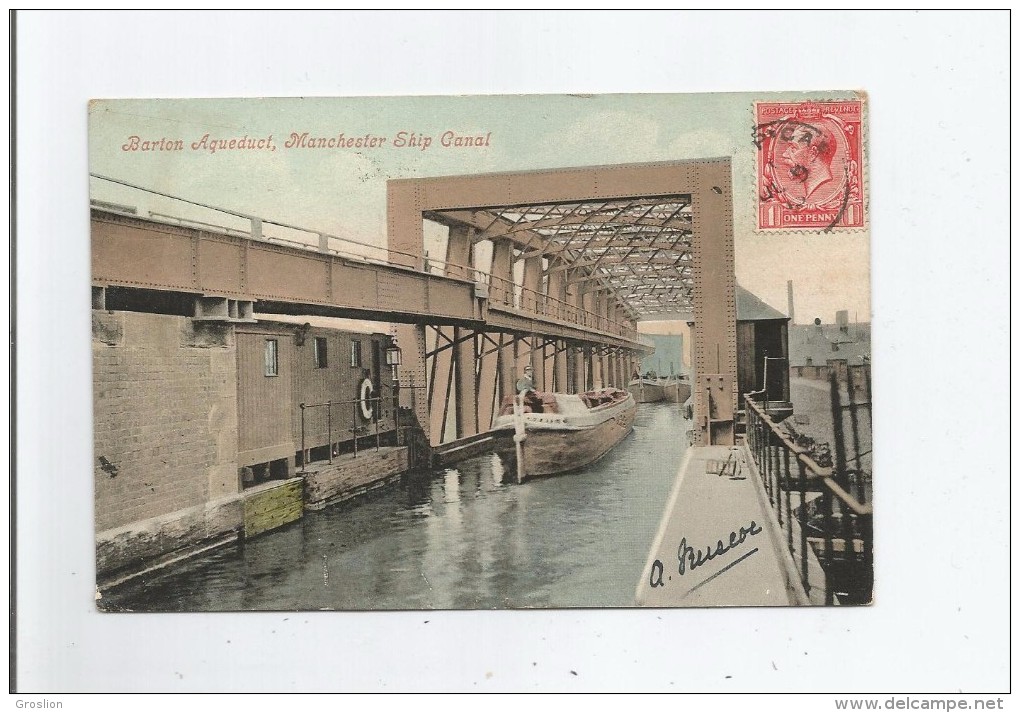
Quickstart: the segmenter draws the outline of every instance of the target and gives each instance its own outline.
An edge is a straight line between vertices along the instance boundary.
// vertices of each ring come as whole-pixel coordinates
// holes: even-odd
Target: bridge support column
[[[559,318],[563,308],[563,303],[565,299],[565,284],[564,273],[561,269],[554,272],[550,272],[548,276],[547,294],[549,298],[549,316],[555,318]],[[554,258],[550,258],[549,267],[551,268],[560,261]]]
[[[562,393],[571,393],[574,381],[573,373],[574,369],[574,360],[572,350],[572,346],[568,343],[564,341],[563,348],[564,380],[562,384]]]
[[[399,324],[396,328],[397,339],[402,351],[402,364],[399,369],[400,391],[400,406],[413,409],[419,422],[425,430],[430,427],[430,417],[428,405],[428,380],[426,376],[426,329],[425,325]]]
[[[428,391],[430,443],[434,446],[443,443],[449,434],[455,437],[456,427],[452,429],[453,435],[447,427],[450,415],[451,401],[454,411],[456,407],[456,399],[451,397],[453,392],[451,387],[454,382],[454,367],[453,348],[448,346],[455,340],[455,329],[450,327],[440,327],[435,330],[436,341],[433,347],[434,353]]]
[[[508,395],[514,393],[517,376],[515,372],[516,366],[516,353],[517,339],[511,335],[501,333],[498,338],[500,343],[498,367],[499,371],[498,398],[500,402]]]
[[[565,393],[568,392],[568,378],[567,347],[564,341],[557,341],[554,345],[554,391]]]
[[[566,318],[577,323],[583,323],[583,301],[580,292],[580,285],[571,282],[577,273],[572,270],[565,270],[565,276],[564,299],[568,306],[568,310],[571,314]]]
[[[473,272],[470,268],[472,264],[473,251],[472,240],[475,231],[474,227],[458,226],[449,228],[449,233],[446,256],[447,263],[445,271],[446,275],[466,279],[473,279]]]
[[[502,334],[496,333],[480,333],[477,338],[479,351],[477,388],[478,394],[477,423],[479,432],[488,430],[492,423],[494,414],[498,409],[501,398],[499,384],[500,377],[499,371]]]
[[[601,351],[596,354],[594,363],[595,371],[595,388],[605,388],[609,385],[608,382],[606,372],[605,361],[606,357]]]
[[[431,444],[437,445],[451,439],[477,433],[477,389],[475,375],[475,339],[472,332],[458,327],[441,327],[437,329],[431,382],[429,386],[429,419]],[[450,227],[446,249],[444,271],[447,276],[472,279],[472,239],[476,229],[466,226]]]
[[[470,330],[454,327],[454,338],[457,343],[454,348],[456,351],[454,372],[457,403],[456,415],[457,439],[478,434],[478,393],[476,376],[476,347],[477,335]]]
[[[584,391],[585,368],[583,348],[579,346],[574,346],[571,350],[573,354],[572,393],[580,393]]]
[[[694,426],[698,445],[731,445],[735,443],[736,426],[733,415],[738,410],[735,284],[733,270],[733,248],[732,195],[728,189],[732,180],[729,162],[698,164],[696,184],[699,190],[692,191],[693,229],[693,254],[695,342],[693,352],[693,367],[699,381],[712,373],[721,377],[715,381],[713,391],[694,388]]]
[[[597,309],[600,319],[600,323],[599,328],[603,331],[610,331],[611,327],[609,323],[609,306],[610,298],[608,294],[604,292],[599,292],[597,296]]]
[[[523,269],[521,306],[525,309],[540,312],[542,307],[541,302],[542,260],[539,256],[524,259],[524,269]]]
[[[547,391],[553,391],[555,380],[555,357],[556,347],[553,341],[543,338],[542,355],[543,362],[542,377],[542,390]]]
[[[579,306],[584,311],[582,323],[593,329],[598,329],[598,324],[595,295],[591,292],[582,292],[583,285],[577,284]]]
[[[490,304],[512,305],[514,297],[512,285],[513,281],[512,268],[513,261],[512,244],[509,240],[497,240],[493,241],[493,249],[491,273],[494,279],[490,287]]]
[[[542,390],[544,377],[544,357],[541,337],[536,334],[532,334],[529,340],[531,351],[529,363],[534,370],[534,379],[536,390]]]
[[[534,377],[537,390],[542,388],[542,381],[544,377],[544,372],[543,357],[541,345],[541,339],[537,334],[533,334],[527,339],[528,347],[530,351],[527,363],[531,365],[534,371]]]

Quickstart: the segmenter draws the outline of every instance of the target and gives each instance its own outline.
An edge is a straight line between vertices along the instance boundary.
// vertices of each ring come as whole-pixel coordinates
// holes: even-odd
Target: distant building
[[[845,320],[846,312],[842,310],[843,320],[830,324],[819,323],[804,325],[789,325],[790,367],[815,366],[823,366],[830,360],[837,359],[846,360],[849,365],[863,364],[871,359],[871,323],[851,323]]]

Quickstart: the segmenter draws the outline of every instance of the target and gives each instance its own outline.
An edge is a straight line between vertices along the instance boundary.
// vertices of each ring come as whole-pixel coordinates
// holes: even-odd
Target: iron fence
[[[862,604],[871,602],[873,583],[873,511],[871,501],[872,474],[865,464],[869,462],[870,445],[861,442],[861,414],[866,414],[869,429],[871,416],[870,378],[867,382],[867,398],[860,400],[853,380],[847,380],[846,403],[837,376],[832,373],[829,378],[832,425],[832,445],[811,443],[809,439],[800,439],[772,420],[756,399],[761,394],[745,394],[747,421],[747,442],[770,504],[786,537],[786,545],[798,569],[802,585],[808,595],[821,587],[824,604]],[[820,564],[824,581],[820,583],[813,562]]]
[[[490,288],[489,300],[491,304],[500,304],[504,306],[580,325],[633,340],[637,338],[637,331],[624,322],[618,321],[540,291],[529,289],[513,281],[490,274],[477,271],[476,280],[488,284]]]
[[[414,414],[415,391],[425,387],[404,385],[394,391],[392,395],[350,400],[300,404],[301,452],[300,472],[304,472],[307,465],[315,461],[314,452],[322,447],[321,443],[309,444],[307,412],[317,409],[326,409],[326,460],[330,465],[340,453],[339,445],[348,441],[344,434],[350,433],[351,451],[354,458],[366,450],[364,443],[368,442],[368,448],[378,452],[384,441],[394,440],[393,445],[408,447],[408,461],[412,468],[427,466],[431,459],[430,447]],[[380,414],[384,403],[393,406],[393,429],[384,431]],[[411,395],[411,408],[400,407],[400,391],[408,391]],[[370,406],[373,413],[370,419],[360,418],[359,414],[364,406]],[[347,412],[353,417],[346,428],[339,418]]]
[[[381,433],[379,415],[383,405],[384,396],[338,401],[329,401],[311,404],[299,403],[301,432],[301,472],[311,460],[311,454],[307,442],[306,413],[311,409],[325,408],[326,412],[327,430],[328,462],[333,463],[334,447],[346,439],[341,437],[343,430],[338,428],[336,434],[338,438],[334,441],[333,420],[334,414],[340,415],[343,409],[349,408],[352,418],[349,430],[352,436],[354,457],[357,458],[359,447],[359,431],[362,439],[366,437],[374,438],[376,452],[381,446]],[[399,413],[398,397],[395,395],[384,399],[392,401],[395,413]],[[365,406],[371,408],[371,415],[367,418],[363,417]],[[364,425],[358,426],[359,421],[365,421]]]

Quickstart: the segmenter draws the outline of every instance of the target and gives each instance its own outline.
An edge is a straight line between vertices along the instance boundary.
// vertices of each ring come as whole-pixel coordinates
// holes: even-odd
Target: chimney
[[[836,312],[836,323],[839,331],[844,334],[848,334],[848,310],[840,310]]]

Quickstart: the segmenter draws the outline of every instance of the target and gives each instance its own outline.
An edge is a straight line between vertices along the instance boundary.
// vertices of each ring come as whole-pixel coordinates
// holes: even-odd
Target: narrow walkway
[[[710,446],[689,449],[680,469],[636,593],[636,605],[649,607],[788,606],[798,603],[788,585],[787,569],[781,558],[783,550],[774,546],[783,537],[759,492],[755,477],[746,461],[746,452],[742,447]],[[726,464],[724,474],[717,473]]]

